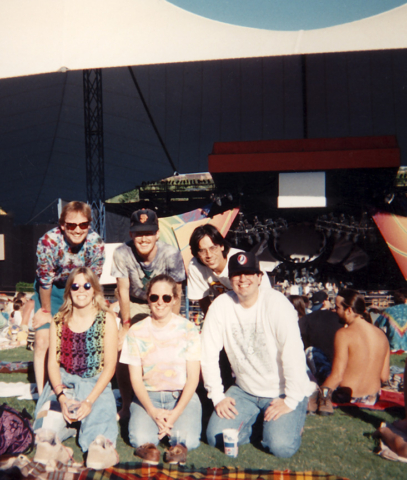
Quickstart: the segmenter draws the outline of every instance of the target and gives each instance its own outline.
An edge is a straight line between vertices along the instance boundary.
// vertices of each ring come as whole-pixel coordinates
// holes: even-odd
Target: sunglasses
[[[79,283],[73,283],[71,286],[71,290],[73,291],[77,291],[82,287],[86,290],[88,291],[89,290],[93,287],[92,286],[90,282],[88,282],[82,285],[77,284]]]
[[[74,230],[79,226],[79,227],[81,230],[85,230],[89,228],[90,222],[83,222],[78,224],[76,223],[65,223],[65,228],[66,226],[67,230],[73,231]]]
[[[159,300],[160,296],[156,294],[151,294],[149,297],[149,299],[151,303],[155,303]],[[173,297],[172,295],[168,295],[166,294],[162,296],[162,301],[163,299],[164,303],[170,303]]]

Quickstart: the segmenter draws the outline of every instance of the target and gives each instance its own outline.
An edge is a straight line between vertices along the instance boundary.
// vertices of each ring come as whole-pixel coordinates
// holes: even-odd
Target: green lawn
[[[204,467],[214,467],[231,466],[244,468],[288,470],[302,471],[307,470],[318,470],[346,477],[352,480],[372,479],[373,480],[406,478],[406,465],[382,459],[373,453],[376,444],[371,435],[382,421],[392,421],[403,416],[403,410],[387,412],[353,409],[336,409],[334,416],[329,417],[307,416],[302,444],[299,452],[290,459],[278,459],[260,450],[252,445],[246,445],[240,448],[238,458],[232,459],[204,443],[197,449],[189,453],[187,466]],[[23,348],[0,351],[0,361],[32,360],[32,353]],[[117,447],[122,462],[139,461],[133,454],[133,448],[122,438],[127,436],[125,430],[119,438]],[[13,397],[1,399],[20,411],[25,407],[30,414],[34,413],[35,401],[20,401]],[[0,374],[0,382],[28,381],[28,374]],[[73,438],[65,443],[74,449],[75,459],[81,461],[82,455]],[[392,356],[392,364],[403,366],[406,355],[401,356]],[[164,445],[159,448],[164,451]]]

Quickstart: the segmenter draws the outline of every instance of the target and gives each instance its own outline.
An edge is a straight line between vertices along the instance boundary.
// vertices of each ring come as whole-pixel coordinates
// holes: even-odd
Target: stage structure
[[[105,221],[105,208],[104,204],[105,198],[104,157],[103,107],[102,84],[102,69],[88,69],[83,71],[83,86],[85,129],[86,171],[87,200],[92,210],[92,227],[104,240],[106,236]]]
[[[395,288],[405,282],[373,219],[378,210],[385,213],[390,193],[394,192],[396,176],[400,163],[400,150],[395,136],[364,137],[215,143],[209,158],[209,168],[217,188],[217,196],[223,198],[230,196],[237,201],[240,212],[238,220],[230,229],[228,238],[232,244],[247,250],[267,247],[276,266],[271,274],[279,281],[286,279],[292,284],[305,284],[335,281],[349,282],[359,289]]]

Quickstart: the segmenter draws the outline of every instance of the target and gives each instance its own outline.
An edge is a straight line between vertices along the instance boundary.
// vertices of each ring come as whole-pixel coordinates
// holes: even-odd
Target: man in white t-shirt
[[[191,252],[194,258],[190,261],[188,272],[188,299],[199,301],[200,307],[205,315],[211,303],[211,294],[215,297],[232,289],[231,283],[228,274],[228,262],[231,256],[242,251],[237,249],[231,248],[229,244],[215,227],[211,223],[198,227],[194,230],[190,238],[190,243]],[[261,289],[272,289],[267,274],[262,277]]]
[[[240,429],[239,444],[249,443],[252,438],[252,428],[259,416],[264,416],[262,439],[262,446],[278,457],[291,457],[300,447],[302,430],[305,421],[308,396],[314,391],[307,376],[304,352],[298,325],[297,314],[289,300],[282,294],[272,289],[265,291],[260,290],[262,276],[257,257],[251,253],[240,252],[232,256],[229,261],[229,277],[233,290],[217,297],[207,312],[202,334],[202,370],[205,388],[215,407],[207,428],[207,438],[209,445],[223,449],[222,431],[227,428]],[[223,347],[225,350],[236,378],[236,384],[230,387],[225,394],[219,367],[219,353]]]

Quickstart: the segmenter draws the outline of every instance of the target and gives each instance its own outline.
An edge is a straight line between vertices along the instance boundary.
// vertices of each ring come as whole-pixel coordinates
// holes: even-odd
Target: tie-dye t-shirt
[[[148,391],[167,391],[182,390],[186,382],[186,361],[200,361],[201,356],[200,335],[195,325],[187,319],[173,314],[172,319],[162,328],[153,325],[151,317],[147,318],[131,327],[125,338],[120,359],[121,363],[137,366],[142,366],[144,385]]]
[[[106,312],[100,310],[96,316],[94,322],[90,328],[84,332],[78,333],[71,331],[67,324],[63,320],[59,313],[55,316],[57,344],[56,345],[57,360],[60,364],[68,373],[77,375],[83,378],[89,378],[93,377],[102,371],[104,366],[104,339]]]

